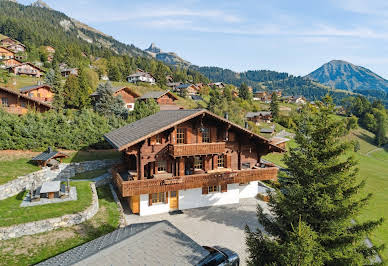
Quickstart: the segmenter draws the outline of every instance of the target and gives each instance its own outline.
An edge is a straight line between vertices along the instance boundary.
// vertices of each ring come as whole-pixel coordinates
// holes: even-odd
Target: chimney
[[[245,126],[243,126],[247,129],[249,129],[249,125],[247,121],[245,121]]]
[[[227,121],[229,119],[228,112],[226,112],[224,116],[224,117]]]

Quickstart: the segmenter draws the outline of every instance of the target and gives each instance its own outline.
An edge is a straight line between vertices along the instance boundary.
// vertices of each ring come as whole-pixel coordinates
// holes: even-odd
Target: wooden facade
[[[43,72],[40,68],[30,63],[24,63],[8,68],[10,72],[16,75],[25,75],[39,78],[40,77],[42,76],[42,72]]]
[[[14,52],[4,47],[0,47],[0,59],[10,59],[14,58],[15,54]]]
[[[186,121],[171,126],[148,136],[135,144],[130,144],[117,148],[123,152],[124,164],[113,167],[113,178],[122,198],[161,192],[176,191],[184,189],[203,188],[205,194],[209,186],[221,186],[221,190],[226,191],[227,184],[244,183],[261,180],[276,180],[278,168],[273,165],[260,162],[260,157],[274,151],[283,151],[282,149],[269,143],[266,139],[236,125],[207,111],[202,111]]]
[[[0,107],[10,113],[22,115],[22,114],[26,114],[29,110],[35,110],[39,112],[44,112],[49,110],[52,108],[50,105],[34,99],[27,96],[19,93],[7,88],[0,87]]]
[[[13,67],[17,65],[22,64],[22,62],[16,59],[12,58],[11,59],[7,59],[0,62],[4,65],[5,68]]]
[[[36,86],[35,86],[25,90],[21,89],[21,93],[39,101],[46,102],[52,102],[54,98],[54,94],[52,89],[51,86],[47,85],[38,85]]]

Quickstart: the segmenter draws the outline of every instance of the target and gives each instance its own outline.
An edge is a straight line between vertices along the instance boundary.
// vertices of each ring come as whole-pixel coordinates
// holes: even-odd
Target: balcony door
[[[177,210],[178,208],[178,191],[170,191],[170,197],[169,201],[170,205],[170,210]]]

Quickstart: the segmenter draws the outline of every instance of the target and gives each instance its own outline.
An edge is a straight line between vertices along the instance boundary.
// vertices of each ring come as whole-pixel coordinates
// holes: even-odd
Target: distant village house
[[[141,96],[139,99],[140,100],[146,101],[148,99],[153,99],[157,102],[160,107],[161,110],[174,110],[181,109],[181,107],[176,105],[175,101],[179,99],[169,91],[151,91]]]
[[[125,104],[125,107],[130,111],[134,110],[136,99],[140,97],[141,96],[137,93],[133,91],[134,90],[128,87],[114,87],[113,89],[112,87],[112,92],[115,97],[121,97]],[[99,97],[99,95],[97,91],[93,93],[90,95],[95,102]]]
[[[4,47],[0,47],[0,59],[13,59],[15,57],[15,53],[12,51]]]
[[[272,113],[269,111],[261,111],[257,112],[248,112],[246,115],[247,120],[250,121],[251,121],[258,125],[259,124],[262,122],[268,123],[271,122],[272,118]]]
[[[45,72],[44,71],[38,67],[32,64],[33,63],[22,63],[18,65],[13,66],[8,68],[9,72],[14,74],[17,75],[25,75],[39,78],[40,77],[43,75],[41,74]]]
[[[136,73],[132,74],[127,77],[127,81],[131,83],[143,82],[152,84],[152,85],[156,83],[156,81],[154,77],[151,74],[140,69],[138,69]]]
[[[54,94],[52,89],[51,86],[47,85],[34,85],[32,86],[24,87],[20,89],[20,92],[21,94],[29,96],[31,98],[44,102],[52,102],[54,97]]]

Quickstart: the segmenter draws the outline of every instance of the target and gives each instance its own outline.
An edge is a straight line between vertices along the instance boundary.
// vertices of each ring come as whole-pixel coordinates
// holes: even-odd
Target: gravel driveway
[[[218,245],[226,247],[238,253],[240,257],[241,265],[246,265],[245,260],[247,257],[245,242],[245,236],[244,229],[247,224],[251,229],[259,227],[262,230],[262,226],[258,224],[256,213],[256,209],[258,202],[263,208],[267,208],[266,203],[257,200],[253,198],[248,199],[241,199],[239,204],[235,204],[200,208],[194,209],[184,210],[182,214],[165,214],[146,216],[141,217],[137,215],[126,215],[127,224],[150,222],[164,220],[169,221],[199,244],[209,246]]]

